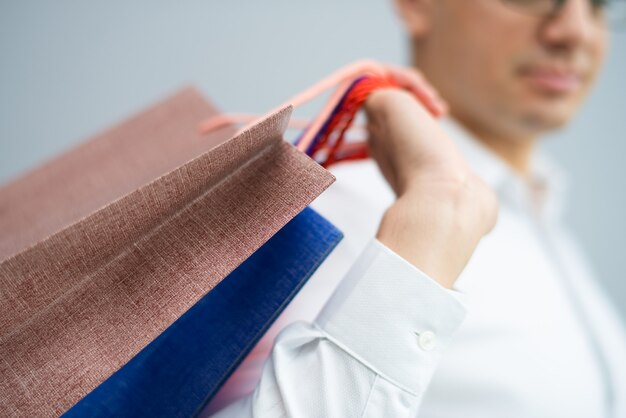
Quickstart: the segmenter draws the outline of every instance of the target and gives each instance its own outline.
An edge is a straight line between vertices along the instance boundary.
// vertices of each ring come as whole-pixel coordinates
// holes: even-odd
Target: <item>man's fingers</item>
[[[425,79],[417,70],[394,65],[387,65],[389,74],[401,87],[406,89],[415,95],[418,99],[434,116],[438,117],[447,113],[448,107],[444,100],[439,96],[437,92]]]

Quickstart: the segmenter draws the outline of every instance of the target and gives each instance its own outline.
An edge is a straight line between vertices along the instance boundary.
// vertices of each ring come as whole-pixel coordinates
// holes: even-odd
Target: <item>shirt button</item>
[[[431,331],[424,331],[420,333],[417,333],[418,337],[418,342],[421,348],[425,351],[429,351],[433,350],[436,346],[436,338],[435,334]]]

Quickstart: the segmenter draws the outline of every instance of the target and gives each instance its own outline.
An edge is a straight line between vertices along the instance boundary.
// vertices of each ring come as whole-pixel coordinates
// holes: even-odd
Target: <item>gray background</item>
[[[392,9],[390,0],[316,0],[167,1],[163,0],[107,1],[63,0],[48,1],[0,0],[0,182],[4,182],[130,114],[188,84],[196,85],[225,111],[265,112],[336,68],[359,58],[369,57],[389,62],[406,63],[408,59],[401,29]],[[546,140],[544,145],[570,172],[572,186],[568,220],[589,254],[603,284],[626,318],[626,261],[625,180],[626,176],[624,132],[626,125],[626,33],[614,34],[612,49],[599,85],[569,129]],[[311,116],[317,103],[299,110],[297,116]]]

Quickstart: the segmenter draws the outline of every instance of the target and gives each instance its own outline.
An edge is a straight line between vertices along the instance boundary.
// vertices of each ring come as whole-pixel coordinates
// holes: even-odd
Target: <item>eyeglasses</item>
[[[599,24],[613,29],[622,30],[626,29],[626,0],[589,0],[593,19]],[[528,14],[543,17],[557,15],[565,4],[567,0],[501,0],[502,3],[515,9]]]

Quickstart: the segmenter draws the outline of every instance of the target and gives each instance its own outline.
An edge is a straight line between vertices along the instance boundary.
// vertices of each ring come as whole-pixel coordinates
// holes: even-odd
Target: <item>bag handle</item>
[[[295,146],[325,167],[340,161],[368,158],[366,139],[349,143],[344,142],[346,134],[358,112],[367,98],[373,91],[383,88],[403,88],[413,93],[427,108],[435,116],[441,116],[445,111],[445,106],[437,102],[435,94],[422,86],[413,78],[418,76],[391,65],[385,65],[373,60],[362,60],[341,68],[293,97],[271,111],[268,114],[289,105],[297,107],[309,102],[335,86],[335,90],[315,118],[310,121],[302,119],[293,119],[288,126],[293,129],[303,129],[302,135],[296,140]],[[199,129],[202,134],[230,124],[245,124],[238,133],[257,122],[265,116],[242,113],[228,113],[215,116],[201,123]]]

